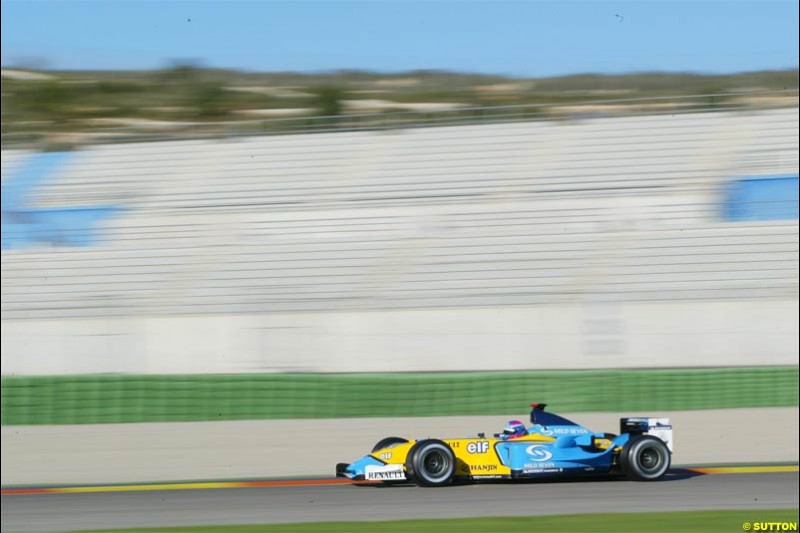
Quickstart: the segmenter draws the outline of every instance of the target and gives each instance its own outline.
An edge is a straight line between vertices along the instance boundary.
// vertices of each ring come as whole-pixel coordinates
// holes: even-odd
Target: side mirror
[[[484,439],[485,437],[486,439],[485,434],[484,432],[480,432],[479,434],[478,432],[478,438]]]

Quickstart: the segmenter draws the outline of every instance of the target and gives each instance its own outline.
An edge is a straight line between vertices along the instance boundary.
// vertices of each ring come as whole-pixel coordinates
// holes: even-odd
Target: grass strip
[[[10,376],[2,377],[2,425],[110,423],[270,419],[484,415],[514,414],[531,401],[546,402],[554,412],[651,411],[753,407],[798,406],[798,366],[709,369],[546,371],[381,374],[285,374]]]
[[[590,533],[595,532],[611,532],[620,533],[633,532],[664,533],[685,532],[726,533],[746,531],[797,531],[798,509],[768,510],[698,511],[676,512],[566,515],[425,520],[413,520],[374,522],[337,522],[284,524],[180,527],[104,530],[110,533],[311,533],[319,532],[342,533],[372,532],[379,533],[398,533],[453,532],[464,533],[494,531],[536,531]],[[767,524],[777,524],[768,530]]]

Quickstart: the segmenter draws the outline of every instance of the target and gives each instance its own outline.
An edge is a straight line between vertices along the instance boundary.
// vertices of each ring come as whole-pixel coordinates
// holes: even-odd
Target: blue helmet
[[[503,431],[504,436],[510,439],[516,438],[524,436],[528,434],[525,424],[519,420],[512,420],[508,422]]]

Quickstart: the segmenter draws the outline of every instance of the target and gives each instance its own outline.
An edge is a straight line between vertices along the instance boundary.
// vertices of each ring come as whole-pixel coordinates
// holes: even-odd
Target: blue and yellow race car
[[[546,404],[531,404],[530,427],[519,421],[511,421],[502,432],[488,438],[482,433],[469,438],[411,440],[398,437],[388,437],[378,442],[369,454],[351,463],[336,464],[336,475],[353,479],[389,483],[414,483],[424,486],[442,486],[457,482],[466,482],[490,479],[513,479],[622,473],[635,480],[650,481],[662,478],[670,468],[672,449],[672,427],[667,418],[640,417],[620,419],[620,434],[596,433],[565,418],[545,410]]]

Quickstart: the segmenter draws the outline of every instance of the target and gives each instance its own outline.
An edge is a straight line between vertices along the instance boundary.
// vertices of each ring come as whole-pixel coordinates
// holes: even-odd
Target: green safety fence
[[[4,376],[2,380],[2,425],[57,424],[310,418],[384,417],[511,414],[524,412],[530,402],[546,402],[557,412],[608,411],[629,412],[798,405],[798,366],[710,369],[482,372],[457,373],[158,375]]]

